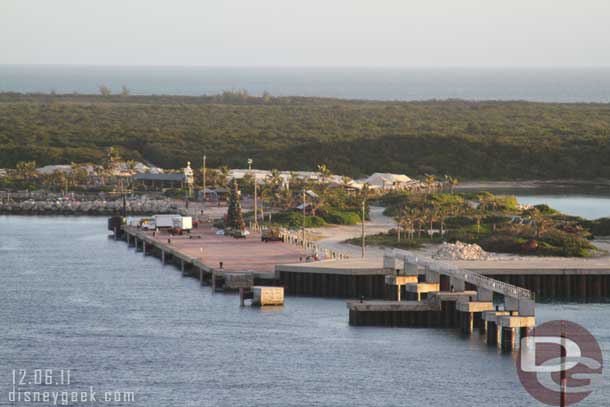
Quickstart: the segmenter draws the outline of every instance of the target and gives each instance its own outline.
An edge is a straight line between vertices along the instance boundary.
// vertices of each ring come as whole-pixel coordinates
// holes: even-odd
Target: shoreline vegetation
[[[597,257],[606,253],[594,246],[591,242],[596,236],[610,236],[610,218],[590,220],[575,216],[566,215],[544,204],[538,205],[520,205],[514,196],[500,196],[485,192],[440,193],[416,194],[397,192],[386,194],[378,200],[378,204],[385,207],[384,214],[393,218],[398,226],[386,233],[367,236],[367,242],[372,245],[408,249],[416,249],[428,244],[453,243],[460,242],[477,244],[487,252],[542,256],[565,257]],[[357,244],[359,239],[350,239],[347,243]]]
[[[210,167],[228,166],[239,169],[248,158],[254,158],[260,169],[312,170],[312,163],[325,163],[338,173],[353,177],[376,172],[404,173],[413,176],[450,174],[464,180],[579,180],[587,182],[610,179],[610,104],[509,102],[494,101],[476,102],[457,100],[414,102],[371,101],[305,97],[275,97],[266,93],[258,98],[241,91],[198,97],[174,96],[132,96],[126,87],[120,94],[112,94],[100,86],[101,95],[0,93],[0,167],[14,168],[17,162],[33,160],[40,164],[102,163],[108,147],[115,146],[126,159],[148,162],[167,168],[181,168],[188,160],[198,165],[205,150]]]

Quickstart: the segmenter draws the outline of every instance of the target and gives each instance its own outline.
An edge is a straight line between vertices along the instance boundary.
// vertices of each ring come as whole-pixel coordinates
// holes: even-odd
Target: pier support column
[[[458,292],[465,291],[465,284],[464,280],[461,280],[456,278],[450,277],[450,289],[453,288],[453,292],[454,291]]]
[[[165,253],[165,252],[162,248],[161,253],[161,261],[164,266],[166,262]]]
[[[519,329],[519,338],[522,339],[531,336],[533,333],[533,327],[522,327],[520,328]]]
[[[493,291],[481,287],[477,287],[477,301],[486,302],[492,302],[493,300]]]
[[[409,262],[405,260],[404,263],[404,274],[408,276],[417,276],[418,274],[418,268],[417,264],[413,263],[409,263]]]
[[[497,333],[497,326],[496,322],[491,321],[487,321],[487,344],[491,346],[496,345],[497,345],[498,334]]]
[[[185,263],[183,259],[180,259],[181,271],[181,272],[184,277],[185,273]]]
[[[508,327],[501,327],[501,348],[502,352],[512,352],[515,348],[515,329]]]
[[[472,334],[474,330],[474,313],[470,312],[463,312],[462,315],[462,322],[461,326],[463,334]]]
[[[203,285],[204,280],[203,278],[204,272],[203,268],[199,268],[199,275],[200,285]]]
[[[146,243],[143,239],[142,241],[142,251],[145,256],[146,254]]]
[[[488,321],[485,320],[481,320],[480,323],[479,327],[479,331],[481,335],[487,335],[488,327]]]

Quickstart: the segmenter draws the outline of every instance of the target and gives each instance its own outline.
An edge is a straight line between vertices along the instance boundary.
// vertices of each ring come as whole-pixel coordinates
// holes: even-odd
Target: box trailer
[[[181,215],[175,214],[164,214],[162,215],[155,215],[153,216],[155,227],[159,229],[166,228],[173,228],[174,226],[174,219],[177,218],[181,218]]]
[[[173,226],[172,224],[173,229],[183,231],[189,231],[191,230],[193,226],[192,217],[188,216],[182,216],[178,217],[174,217],[173,220]]]

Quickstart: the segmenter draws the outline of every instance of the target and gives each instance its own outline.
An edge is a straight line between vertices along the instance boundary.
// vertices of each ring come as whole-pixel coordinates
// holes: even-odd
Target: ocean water
[[[265,90],[276,96],[314,96],[353,99],[397,100],[406,101],[457,98],[469,100],[521,100],[551,102],[610,102],[610,68],[551,69],[451,68],[228,68],[193,67],[148,67],[9,65],[0,65],[0,91],[23,92],[98,93],[99,84],[108,86],[115,92],[119,92],[123,85],[127,86],[133,94],[158,94],[191,95],[217,94],[225,90],[245,89],[252,94],[259,95]]]
[[[502,355],[487,347],[477,335],[465,339],[453,330],[349,327],[346,304],[341,300],[288,297],[284,307],[271,310],[240,308],[237,295],[213,293],[194,279],[183,277],[175,268],[127,248],[126,243],[108,239],[105,218],[34,217],[0,216],[0,406],[26,406],[34,403],[10,403],[12,370],[53,369],[55,380],[60,369],[71,369],[71,384],[25,385],[30,391],[84,391],[135,391],[134,403],[103,403],[118,406],[375,406],[540,406],[525,392],[517,378],[514,355]],[[564,318],[578,322],[593,333],[599,342],[607,364],[610,359],[610,305],[543,304],[537,306],[538,322]],[[596,390],[581,406],[607,407],[610,403],[610,386]]]
[[[610,196],[594,196],[584,195],[560,194],[541,195],[536,194],[532,195],[517,195],[518,201],[523,204],[535,205],[540,204],[546,204],[555,209],[567,214],[582,217],[588,219],[597,219],[610,217]]]

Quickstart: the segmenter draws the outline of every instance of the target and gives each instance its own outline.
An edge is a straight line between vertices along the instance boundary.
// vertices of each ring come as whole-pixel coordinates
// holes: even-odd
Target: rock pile
[[[104,200],[82,201],[72,200],[46,200],[42,201],[32,200],[0,203],[0,213],[15,214],[53,214],[76,215],[105,215],[118,213],[122,208],[122,202],[119,200],[108,201]],[[178,209],[176,205],[168,201],[160,200],[138,200],[134,201],[128,200],[126,203],[126,209],[128,214],[150,214],[177,213]]]
[[[488,258],[488,253],[483,250],[478,244],[469,244],[458,241],[455,244],[444,242],[433,257],[440,260],[484,260]]]

